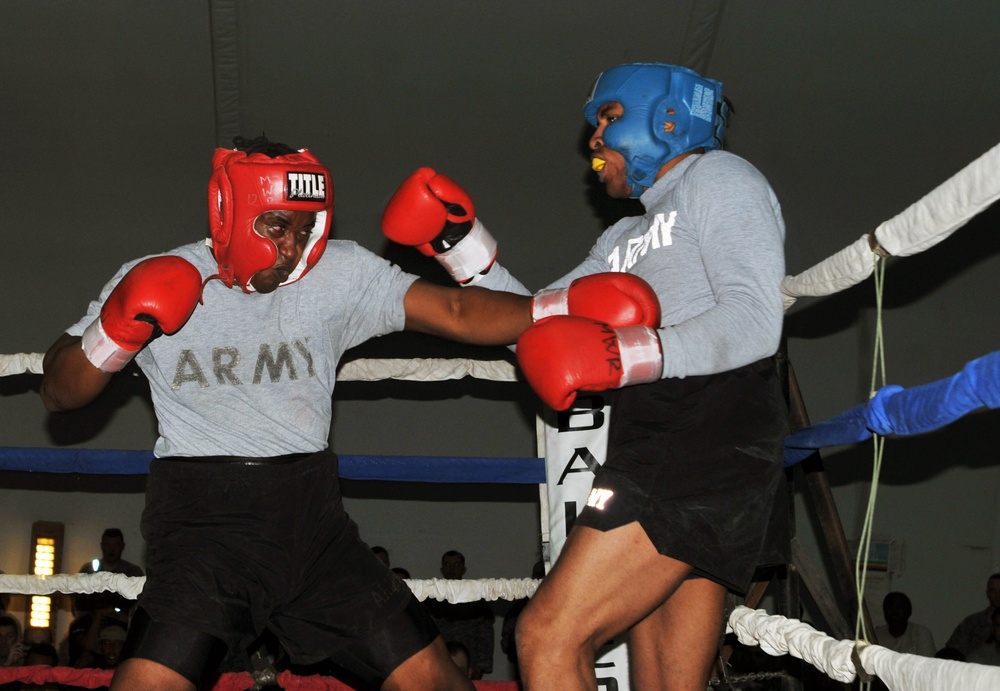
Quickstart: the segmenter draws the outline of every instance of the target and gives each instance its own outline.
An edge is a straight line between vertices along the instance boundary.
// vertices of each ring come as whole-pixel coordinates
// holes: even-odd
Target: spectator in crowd
[[[1000,666],[1000,608],[995,608],[990,616],[991,633],[988,642],[970,652],[966,657],[966,662],[995,666]]]
[[[67,661],[69,667],[74,667],[77,660],[87,647],[88,636],[94,617],[94,613],[86,613],[72,620],[69,625],[67,635],[61,642],[59,648],[60,658]]]
[[[58,655],[56,650],[50,643],[35,643],[30,646],[27,651],[24,663],[24,667],[44,665],[51,667],[58,666]],[[39,684],[24,682],[18,688],[19,691],[61,691],[64,687],[56,682],[48,682]]]
[[[118,573],[132,577],[143,577],[144,573],[142,568],[121,558],[125,548],[123,533],[119,528],[109,528],[103,531],[100,543],[101,559],[88,562],[80,567],[79,573],[90,574],[100,572]],[[130,600],[115,592],[105,591],[103,592],[75,595],[73,599],[73,609],[76,616],[99,609],[116,608],[126,619],[136,601]]]
[[[74,666],[80,668],[114,669],[119,664],[126,636],[126,627],[119,623],[113,621],[101,628],[97,637],[98,647],[98,653],[88,648],[78,658]]]
[[[931,632],[926,626],[908,621],[912,614],[912,604],[908,596],[901,592],[894,591],[887,594],[883,600],[883,612],[886,624],[876,627],[876,640],[877,644],[897,652],[933,657],[937,649]]]
[[[1,615],[0,620],[0,667],[10,667],[19,666],[23,664],[26,651],[21,639],[21,627],[17,620],[9,615]]]
[[[122,531],[118,528],[107,528],[102,534],[100,545],[102,557],[96,564],[92,561],[81,566],[79,573],[89,573],[104,572],[121,573],[128,576],[142,577],[144,573],[141,567],[122,558],[126,546]]]
[[[1000,573],[995,573],[988,577],[985,593],[989,603],[985,609],[966,616],[956,627],[946,643],[946,647],[957,649],[963,654],[967,656],[974,650],[980,647],[991,638],[992,632],[991,617],[1000,605]]]
[[[36,643],[28,647],[25,657],[24,666],[35,666],[39,665],[58,666],[58,654],[54,646],[48,643]]]
[[[428,598],[423,602],[446,642],[450,641],[462,643],[469,651],[470,661],[470,678],[476,680],[482,679],[484,674],[492,673],[493,663],[494,635],[494,615],[489,603],[484,600],[465,603],[451,603]],[[457,551],[451,550],[444,553],[441,560],[440,572],[445,579],[461,580],[466,572],[465,556]]]
[[[402,567],[393,567],[389,569],[401,579],[411,579],[410,572],[406,569]]]
[[[22,641],[29,647],[36,644],[53,644],[53,635],[50,628],[29,627],[25,629]]]
[[[70,666],[81,668],[97,667],[95,660],[104,653],[104,647],[101,637],[113,626],[125,631],[127,627],[127,620],[114,608],[105,608],[82,616],[71,622],[67,650]]]

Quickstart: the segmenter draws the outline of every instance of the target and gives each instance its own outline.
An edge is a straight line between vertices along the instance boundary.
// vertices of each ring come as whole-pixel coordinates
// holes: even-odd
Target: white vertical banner
[[[544,452],[546,469],[550,562],[555,562],[576,517],[590,496],[595,470],[606,458],[610,409],[604,396],[597,394],[578,395],[571,409],[559,413],[547,408],[544,415]],[[625,691],[629,690],[627,651],[625,642],[615,639],[600,649],[595,663],[598,691]]]

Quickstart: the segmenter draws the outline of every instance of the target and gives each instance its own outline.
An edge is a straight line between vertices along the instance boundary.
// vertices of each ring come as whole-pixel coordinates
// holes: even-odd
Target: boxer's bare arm
[[[405,297],[406,329],[435,335],[462,342],[484,345],[507,345],[515,343],[518,336],[532,323],[530,311],[531,297],[477,288],[447,288],[419,279],[411,287]]]
[[[81,346],[81,338],[64,333],[50,346],[43,359],[43,377],[40,388],[40,394],[46,409],[52,412],[63,412],[79,408],[93,401],[106,387],[112,375],[97,368],[88,360]]]

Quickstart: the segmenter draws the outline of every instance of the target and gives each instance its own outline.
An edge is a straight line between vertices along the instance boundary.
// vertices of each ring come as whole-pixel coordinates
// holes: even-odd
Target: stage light
[[[32,550],[30,558],[32,575],[44,577],[60,573],[64,527],[63,523],[36,521],[32,526]],[[28,615],[30,629],[52,629],[55,623],[52,613],[53,605],[52,597],[45,595],[32,595]]]

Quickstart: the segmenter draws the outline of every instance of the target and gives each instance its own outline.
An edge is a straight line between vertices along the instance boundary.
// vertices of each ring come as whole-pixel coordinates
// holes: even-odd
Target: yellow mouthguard
[[[604,168],[606,164],[606,161],[600,158],[592,158],[591,165],[592,169],[596,172],[601,172]]]

